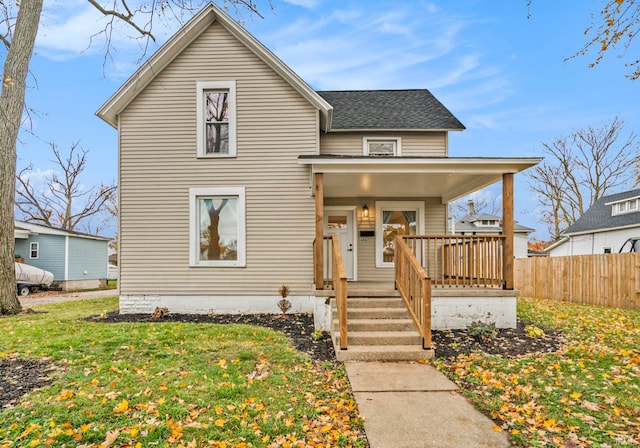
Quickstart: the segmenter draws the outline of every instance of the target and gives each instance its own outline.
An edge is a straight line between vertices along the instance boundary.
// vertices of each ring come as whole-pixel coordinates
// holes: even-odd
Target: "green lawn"
[[[117,299],[100,299],[39,307],[45,313],[0,318],[0,357],[48,358],[55,367],[54,379],[48,386],[24,396],[18,406],[0,412],[0,447],[45,446],[114,446],[122,447],[173,446],[198,447],[363,446],[360,421],[343,367],[312,364],[308,357],[295,351],[284,335],[264,328],[244,326],[172,323],[108,324],[83,321],[83,317],[117,309]]]
[[[567,340],[566,346],[560,354],[534,354],[515,359],[481,355],[461,356],[455,361],[437,362],[438,367],[461,386],[477,407],[496,420],[495,430],[508,432],[516,446],[535,447],[628,447],[640,445],[640,312],[600,307],[593,307],[530,299],[519,299],[518,314],[520,318],[546,328],[562,329]]]

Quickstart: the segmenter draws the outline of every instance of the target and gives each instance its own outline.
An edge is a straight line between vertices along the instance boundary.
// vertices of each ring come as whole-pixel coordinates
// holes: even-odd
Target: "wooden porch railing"
[[[505,236],[501,235],[443,235],[415,236],[411,235],[402,237],[420,265],[424,268],[434,287],[490,287],[503,288],[505,280],[503,261],[503,255]]]
[[[335,296],[338,315],[340,338],[340,350],[346,350],[348,346],[347,315],[347,278],[342,259],[338,237],[335,234],[330,237],[331,241],[331,269],[333,280],[333,288]]]
[[[431,282],[428,276],[414,255],[402,236],[397,236],[394,251],[395,277],[396,286],[422,338],[423,349],[432,349],[431,326]]]

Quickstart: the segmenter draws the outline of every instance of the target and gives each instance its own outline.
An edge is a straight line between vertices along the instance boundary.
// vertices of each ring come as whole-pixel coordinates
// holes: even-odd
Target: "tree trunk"
[[[22,309],[16,294],[17,290],[14,263],[15,240],[14,235],[14,206],[16,163],[16,142],[21,122],[25,99],[26,79],[39,24],[43,0],[21,0],[13,38],[5,60],[0,97],[0,314],[16,314]]]

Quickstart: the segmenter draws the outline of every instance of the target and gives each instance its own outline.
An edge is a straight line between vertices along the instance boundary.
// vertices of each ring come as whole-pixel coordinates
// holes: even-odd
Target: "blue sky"
[[[318,90],[428,88],[467,126],[466,131],[450,135],[450,156],[541,156],[541,144],[586,126],[599,126],[617,115],[625,121],[627,131],[640,132],[640,81],[632,82],[623,76],[628,72],[614,51],[595,68],[587,68],[595,54],[567,60],[584,44],[583,31],[602,2],[578,0],[564,1],[535,0],[529,11],[524,0],[392,1],[273,0],[273,12],[262,2],[263,19],[243,14],[244,26],[312,86]],[[135,70],[142,53],[140,43],[116,32],[112,54],[105,62],[103,42],[99,37],[91,41],[90,36],[100,29],[101,18],[85,0],[47,0],[32,65],[27,102],[33,112],[31,132],[23,131],[18,146],[18,169],[32,161],[41,175],[52,169],[49,140],[66,150],[75,140],[91,152],[85,178],[88,184],[117,181],[117,132],[93,114]],[[525,175],[516,175],[516,219],[522,224],[539,229],[534,236],[542,240],[548,236],[544,225],[538,222],[537,199],[528,188]],[[160,44],[177,28],[177,24],[161,25],[155,29]],[[484,194],[499,195],[499,186]],[[108,235],[116,232],[113,226],[103,232]]]

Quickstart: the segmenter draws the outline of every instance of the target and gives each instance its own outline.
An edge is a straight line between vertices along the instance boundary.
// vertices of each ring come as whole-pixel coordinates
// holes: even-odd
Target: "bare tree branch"
[[[106,9],[101,6],[96,0],[87,0],[90,4],[94,6],[100,12],[105,16],[112,16],[119,19],[123,22],[130,26],[142,36],[147,36],[154,41],[156,40],[154,36],[150,31],[146,30],[141,27],[133,20],[134,14],[133,14],[124,0],[121,0],[126,13],[121,13],[114,9]]]
[[[70,231],[77,230],[81,225],[87,227],[91,218],[105,210],[105,204],[110,201],[116,190],[116,186],[102,184],[87,188],[82,182],[81,176],[86,167],[88,150],[83,149],[78,142],[72,144],[68,154],[62,155],[54,143],[50,144],[54,154],[56,167],[61,172],[54,172],[44,178],[45,185],[32,185],[30,174],[34,171],[32,164],[20,171],[16,177],[17,186],[16,193],[16,207],[24,216],[27,221],[40,223],[48,226],[55,227]]]
[[[549,143],[543,143],[543,151],[549,156],[547,160],[529,172],[529,187],[537,195],[542,211],[541,222],[546,223],[552,238],[556,239],[590,207],[595,201],[619,188],[629,184],[635,175],[638,164],[638,141],[635,133],[631,132],[623,140],[621,133],[624,127],[624,122],[617,117],[599,128],[589,127],[575,131],[568,137],[557,138]]]
[[[585,55],[592,50],[597,52],[594,61],[588,65],[593,68],[600,63],[606,53],[612,48],[619,48],[618,58],[622,58],[629,49],[640,30],[640,4],[635,0],[609,0],[599,13],[599,17],[594,14],[594,21],[586,29],[584,34],[591,37],[579,51],[567,59]],[[640,60],[633,60],[629,62],[625,62],[625,66],[632,68],[631,74],[624,75],[634,81],[640,77]]]

